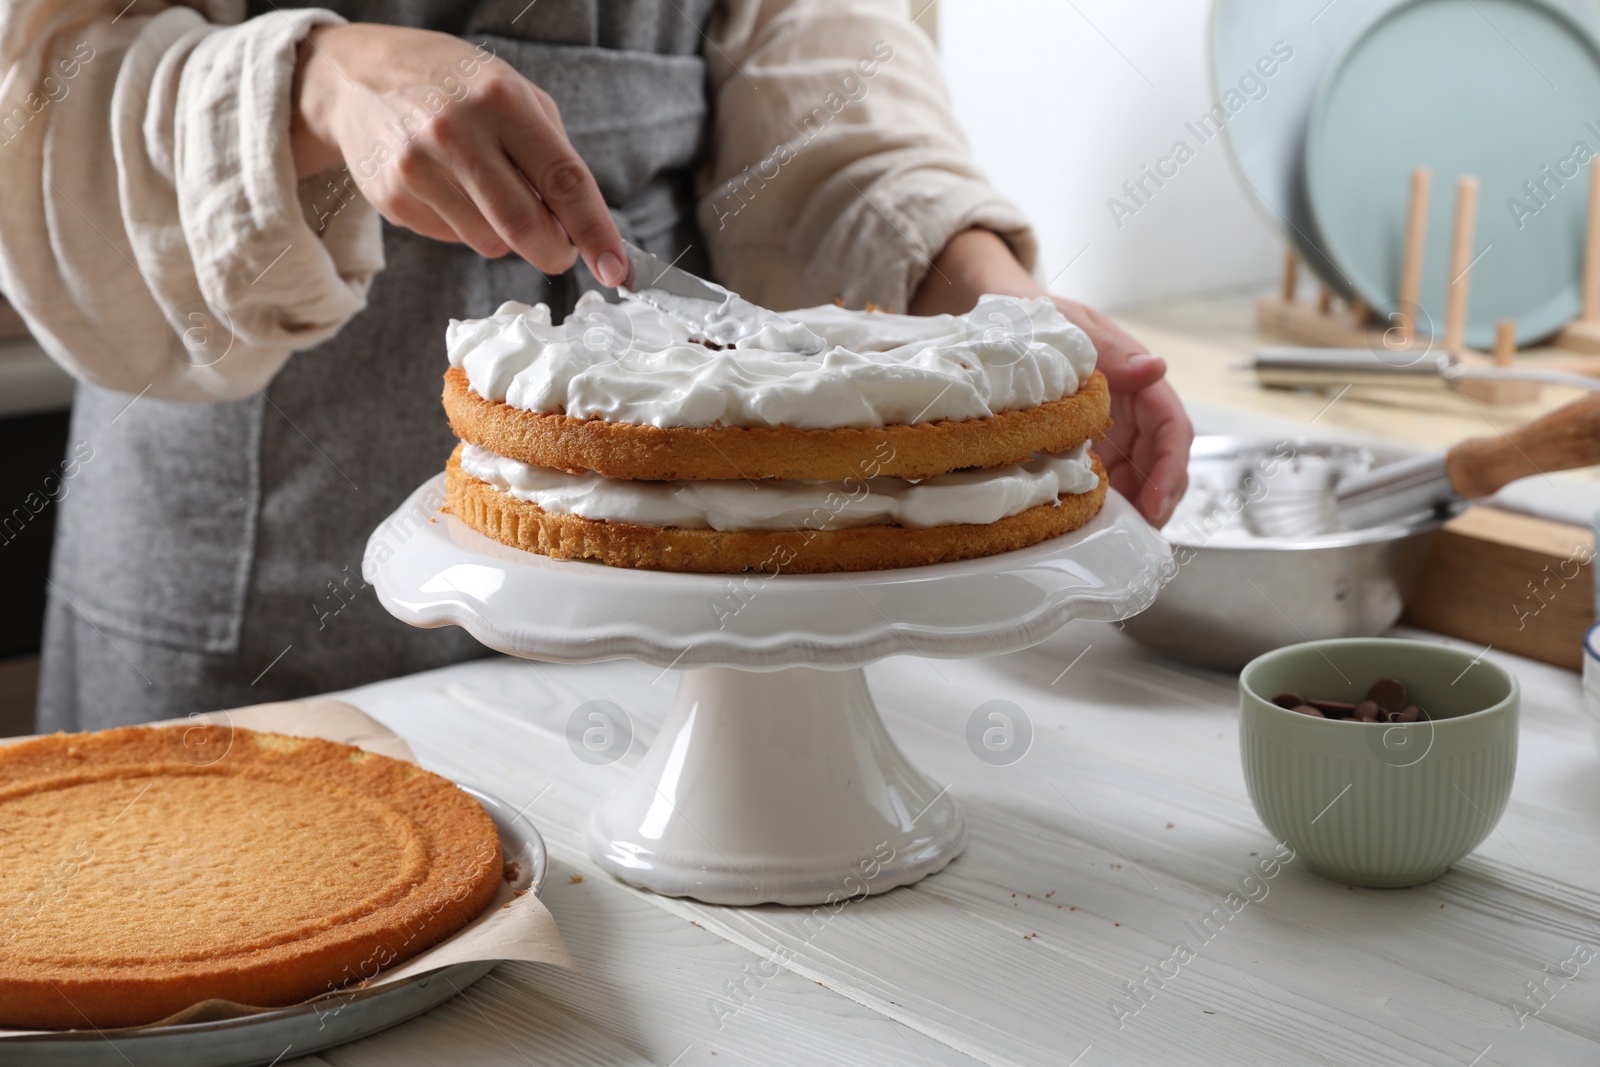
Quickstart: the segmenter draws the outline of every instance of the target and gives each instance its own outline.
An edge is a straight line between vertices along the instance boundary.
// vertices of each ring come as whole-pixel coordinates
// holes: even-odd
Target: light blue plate
[[[1349,287],[1312,237],[1315,230],[1306,201],[1303,170],[1306,125],[1325,72],[1355,34],[1377,12],[1394,6],[1395,0],[1251,0],[1216,0],[1212,12],[1210,34],[1210,69],[1214,102],[1230,112],[1224,131],[1237,176],[1272,225],[1281,231],[1310,269],[1342,295],[1350,296]],[[1228,109],[1224,101],[1231,101],[1237,110]]]
[[[1515,319],[1519,345],[1552,335],[1580,311],[1583,246],[1589,176],[1582,156],[1600,153],[1600,52],[1593,37],[1559,5],[1538,0],[1411,0],[1378,13],[1330,67],[1310,115],[1304,170],[1316,241],[1356,293],[1381,312],[1395,309],[1412,168],[1424,164],[1434,171],[1420,323],[1424,332],[1442,333],[1456,179],[1470,173],[1481,181],[1466,343],[1490,348],[1497,319]]]

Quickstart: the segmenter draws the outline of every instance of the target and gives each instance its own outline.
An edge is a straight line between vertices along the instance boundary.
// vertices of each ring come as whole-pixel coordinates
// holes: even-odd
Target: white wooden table
[[[632,891],[597,871],[580,846],[586,812],[648,744],[670,703],[674,678],[632,661],[569,668],[494,658],[343,693],[408,739],[425,765],[528,807],[554,855],[546,900],[584,973],[507,964],[441,1008],[400,1028],[321,1055],[328,1065],[495,1064],[1040,1064],[1595,1065],[1600,1052],[1600,768],[1571,673],[1495,654],[1524,684],[1522,752],[1516,786],[1500,830],[1440,881],[1421,888],[1382,892],[1327,883],[1290,862],[1203,946],[1192,933],[1276,845],[1250,808],[1239,768],[1234,677],[1174,667],[1141,650],[1109,624],[1075,624],[1042,645],[1008,657],[963,661],[886,660],[867,671],[890,729],[914,761],[957,793],[970,820],[971,844],[953,866],[915,886],[827,911],[719,908]],[[618,765],[591,767],[567,748],[567,716],[591,699],[611,699],[630,714],[636,746]],[[1036,731],[1028,754],[1013,766],[988,766],[967,749],[965,725],[975,707],[997,697],[1017,703]],[[1198,954],[1172,978],[1157,971],[1181,940]],[[1126,989],[1156,973],[1142,1006]],[[1575,945],[1589,948],[1590,962],[1573,964]]]

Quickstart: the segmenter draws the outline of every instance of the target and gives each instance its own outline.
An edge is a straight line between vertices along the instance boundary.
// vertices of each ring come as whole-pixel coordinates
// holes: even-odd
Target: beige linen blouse
[[[359,197],[315,228],[325,181],[297,184],[288,133],[296,43],[312,25],[343,21],[328,11],[299,9],[243,20],[244,0],[197,0],[191,5],[144,0],[0,0],[0,285],[42,345],[74,375],[104,387],[166,399],[227,401],[266,385],[292,353],[321,343],[362,310],[371,279],[384,267],[378,214]],[[977,172],[952,116],[931,42],[911,21],[905,0],[724,0],[706,37],[714,125],[699,218],[718,278],[751,299],[780,309],[830,301],[904,308],[937,252],[962,229],[981,225],[1004,235],[1031,270],[1036,246],[1026,222]],[[174,330],[209,328],[208,306],[230,323],[234,338],[227,357],[207,367],[185,357]]]

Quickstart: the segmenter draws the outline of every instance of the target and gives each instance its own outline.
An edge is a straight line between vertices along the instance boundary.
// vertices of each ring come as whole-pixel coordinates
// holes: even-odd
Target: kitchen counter
[[[1235,676],[1175,666],[1141,649],[1110,625],[1078,623],[1024,653],[969,661],[888,659],[866,671],[891,732],[915,762],[959,797],[969,821],[970,845],[948,869],[914,886],[830,910],[716,907],[634,891],[600,872],[581,847],[586,813],[648,746],[673,699],[674,677],[636,662],[567,667],[494,658],[343,693],[407,738],[426,765],[523,805],[549,841],[554,863],[545,895],[583,974],[506,964],[446,1005],[395,1030],[306,1060],[340,1066],[430,1064],[1061,1064],[1556,1065],[1600,1062],[1600,847],[1600,770],[1574,673],[1489,650],[1523,685],[1523,727],[1517,784],[1499,829],[1440,881],[1408,890],[1367,890],[1328,883],[1289,861],[1203,944],[1194,934],[1277,846],[1253,812],[1241,777]],[[1133,309],[1118,319],[1166,358],[1201,432],[1316,435],[1434,447],[1512,426],[1578,394],[1549,388],[1539,404],[1494,409],[1443,390],[1406,409],[1379,391],[1341,396],[1263,390],[1229,367],[1256,347],[1248,293]],[[635,746],[618,764],[595,768],[568,750],[567,719],[581,703],[614,700],[633,720]],[[966,723],[980,703],[1012,700],[1033,725],[1032,748],[1013,766],[990,766],[967,748]],[[1592,514],[1600,480],[1585,472],[1536,483],[1519,502],[1548,513]],[[1196,952],[1174,975],[1161,969],[1180,940]]]
[[[1291,860],[1204,944],[1192,933],[1277,846],[1251,810],[1239,767],[1235,678],[1171,665],[1138,648],[1112,625],[1079,623],[1024,653],[966,661],[891,658],[866,671],[891,732],[914,761],[958,796],[970,821],[970,845],[948,869],[912,887],[828,909],[720,908],[633,891],[599,872],[580,845],[586,813],[648,746],[671,702],[674,677],[632,661],[566,667],[494,658],[341,693],[407,738],[425,765],[525,806],[554,857],[545,898],[583,972],[577,975],[507,964],[437,1010],[387,1033],[301,1061],[342,1066],[428,1064],[1080,1064],[1395,1064],[1399,1065],[1594,1064],[1600,1057],[1600,987],[1591,974],[1600,940],[1600,769],[1573,673],[1491,652],[1524,686],[1522,745],[1516,787],[1498,832],[1438,882],[1409,890],[1366,890],[1325,882]],[[582,702],[612,699],[633,719],[635,746],[617,765],[593,767],[569,751],[565,723]],[[1033,724],[1033,746],[1013,766],[990,766],[967,749],[966,722],[978,705],[997,698],[1014,701]],[[1173,977],[1158,971],[1181,939],[1197,952]]]

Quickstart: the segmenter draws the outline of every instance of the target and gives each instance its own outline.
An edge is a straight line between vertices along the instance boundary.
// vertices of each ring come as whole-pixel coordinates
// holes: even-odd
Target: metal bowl
[[[1152,607],[1125,622],[1126,632],[1139,642],[1181,662],[1211,668],[1237,668],[1264,652],[1303,641],[1379,635],[1395,625],[1426,564],[1434,532],[1462,507],[1420,513],[1391,525],[1325,534],[1291,534],[1301,521],[1314,530],[1329,489],[1341,478],[1411,456],[1402,449],[1308,440],[1275,440],[1206,435],[1195,440],[1189,465],[1190,487],[1171,521],[1161,531],[1174,547],[1174,562]]]

